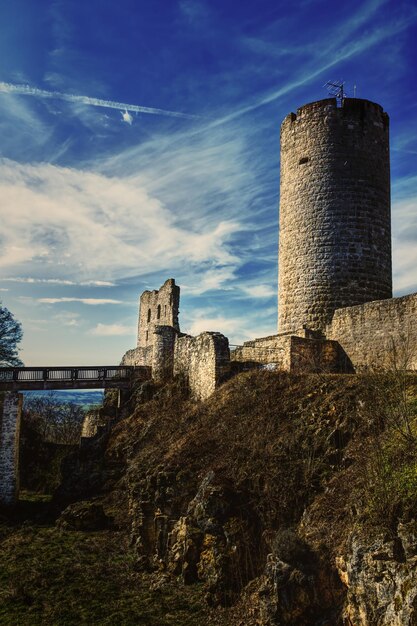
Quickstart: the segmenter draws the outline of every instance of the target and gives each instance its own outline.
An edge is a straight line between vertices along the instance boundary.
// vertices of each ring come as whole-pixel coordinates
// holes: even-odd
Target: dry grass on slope
[[[131,473],[141,474],[161,471],[172,472],[180,478],[183,497],[178,506],[184,506],[194,494],[202,477],[211,471],[233,486],[244,502],[248,503],[265,526],[297,523],[306,507],[315,495],[323,490],[331,475],[343,468],[347,446],[358,431],[365,432],[369,425],[359,409],[369,391],[366,380],[355,376],[299,376],[263,371],[252,371],[238,376],[227,383],[207,402],[200,404],[191,403],[175,385],[160,391],[153,400],[137,408],[132,416],[118,425],[113,432],[108,453],[119,458],[125,454]]]

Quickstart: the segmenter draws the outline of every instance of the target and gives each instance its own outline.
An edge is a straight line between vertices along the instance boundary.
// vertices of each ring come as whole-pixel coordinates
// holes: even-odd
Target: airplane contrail
[[[156,108],[129,104],[112,101],[104,100],[87,96],[71,94],[54,91],[49,91],[31,87],[29,85],[13,84],[0,82],[0,93],[16,94],[21,95],[27,95],[41,98],[52,99],[58,99],[70,102],[83,104],[91,106],[101,107],[140,113],[190,119],[196,119],[198,116]]]

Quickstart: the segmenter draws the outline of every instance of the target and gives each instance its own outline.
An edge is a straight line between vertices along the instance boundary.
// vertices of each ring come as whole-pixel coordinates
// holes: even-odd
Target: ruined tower
[[[304,326],[316,330],[324,330],[336,309],[392,297],[390,210],[389,119],[380,105],[366,100],[347,98],[338,103],[334,97],[301,106],[296,114],[290,113],[283,122],[281,128],[280,234],[279,243],[278,332],[294,332]]]
[[[154,331],[156,326],[167,326],[179,331],[179,325],[178,318],[179,310],[180,288],[175,283],[175,279],[167,279],[159,290],[148,291],[144,291],[140,297],[138,327],[137,346],[141,348],[147,348],[152,346],[154,342]]]

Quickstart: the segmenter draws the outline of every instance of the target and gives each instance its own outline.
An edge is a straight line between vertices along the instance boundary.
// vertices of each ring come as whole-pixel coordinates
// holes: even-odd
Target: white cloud
[[[206,292],[221,289],[226,291],[232,289],[232,287],[227,287],[236,279],[233,267],[221,267],[219,268],[210,268],[208,269],[200,268],[198,272],[195,276],[190,276],[188,282],[182,286],[182,290],[186,293],[192,295],[200,295]]]
[[[78,302],[83,304],[95,306],[95,305],[116,304],[122,304],[123,302],[119,300],[109,299],[86,298],[66,297],[62,297],[58,298],[38,298],[37,301],[41,303],[48,304],[52,304],[74,302]]]
[[[192,335],[197,335],[206,331],[215,331],[220,332],[226,335],[229,333],[236,333],[242,320],[238,318],[229,318],[221,316],[217,316],[215,317],[203,317],[195,319],[192,323],[188,331]]]
[[[5,282],[25,283],[30,284],[48,284],[64,286],[84,286],[111,287],[115,286],[115,282],[103,281],[93,281],[93,280],[81,282],[77,282],[70,280],[61,279],[53,278],[47,279],[28,277],[16,277],[14,278],[8,277],[4,278],[0,278],[0,281]]]
[[[53,319],[57,321],[58,323],[68,327],[72,327],[79,326],[79,322],[80,314],[69,311],[61,311],[53,316]]]
[[[417,291],[417,277],[416,273],[417,263],[417,197],[408,197],[393,203],[393,267],[394,291],[402,293],[413,292]],[[406,187],[406,180],[404,180],[404,187]]]
[[[243,311],[241,315],[237,315],[231,312],[230,316],[226,315],[217,315],[214,309],[198,309],[191,312],[188,316],[188,323],[181,326],[183,331],[194,336],[207,331],[213,331],[220,332],[229,338],[232,345],[241,344],[245,341],[258,337],[267,336],[276,333],[275,319],[276,315],[276,310],[264,310],[260,313],[256,313]],[[267,324],[267,318],[272,314],[274,319],[271,324]]]
[[[131,327],[120,324],[106,324],[98,323],[95,328],[91,329],[91,335],[106,336],[134,335],[135,329]]]
[[[228,266],[238,263],[238,258],[229,252],[227,244],[230,236],[241,228],[237,222],[226,219],[218,219],[212,224],[192,222],[177,225],[175,217],[160,200],[150,195],[140,179],[119,178],[45,164],[24,166],[6,159],[0,163],[0,192],[4,209],[2,213],[2,245],[0,251],[0,268],[14,270],[21,276],[25,268],[42,272],[42,278],[33,277],[45,281],[45,273],[49,268],[56,273],[56,267],[62,268],[63,280],[80,284],[105,285],[111,281],[100,281],[104,273],[109,279],[163,270],[177,266],[209,263],[212,268]],[[83,275],[94,277],[93,281],[83,281]]]
[[[243,287],[243,291],[249,296],[253,298],[268,298],[276,295],[276,291],[270,285],[264,284],[256,285],[245,287]]]

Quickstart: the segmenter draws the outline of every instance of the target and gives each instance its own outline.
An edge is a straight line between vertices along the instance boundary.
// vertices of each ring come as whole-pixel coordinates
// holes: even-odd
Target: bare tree
[[[74,444],[78,443],[80,438],[82,425],[85,415],[85,411],[83,407],[71,402],[62,402],[58,398],[52,391],[50,394],[39,397],[27,398],[24,404],[24,418],[41,436],[46,441],[50,441],[63,444]]]

